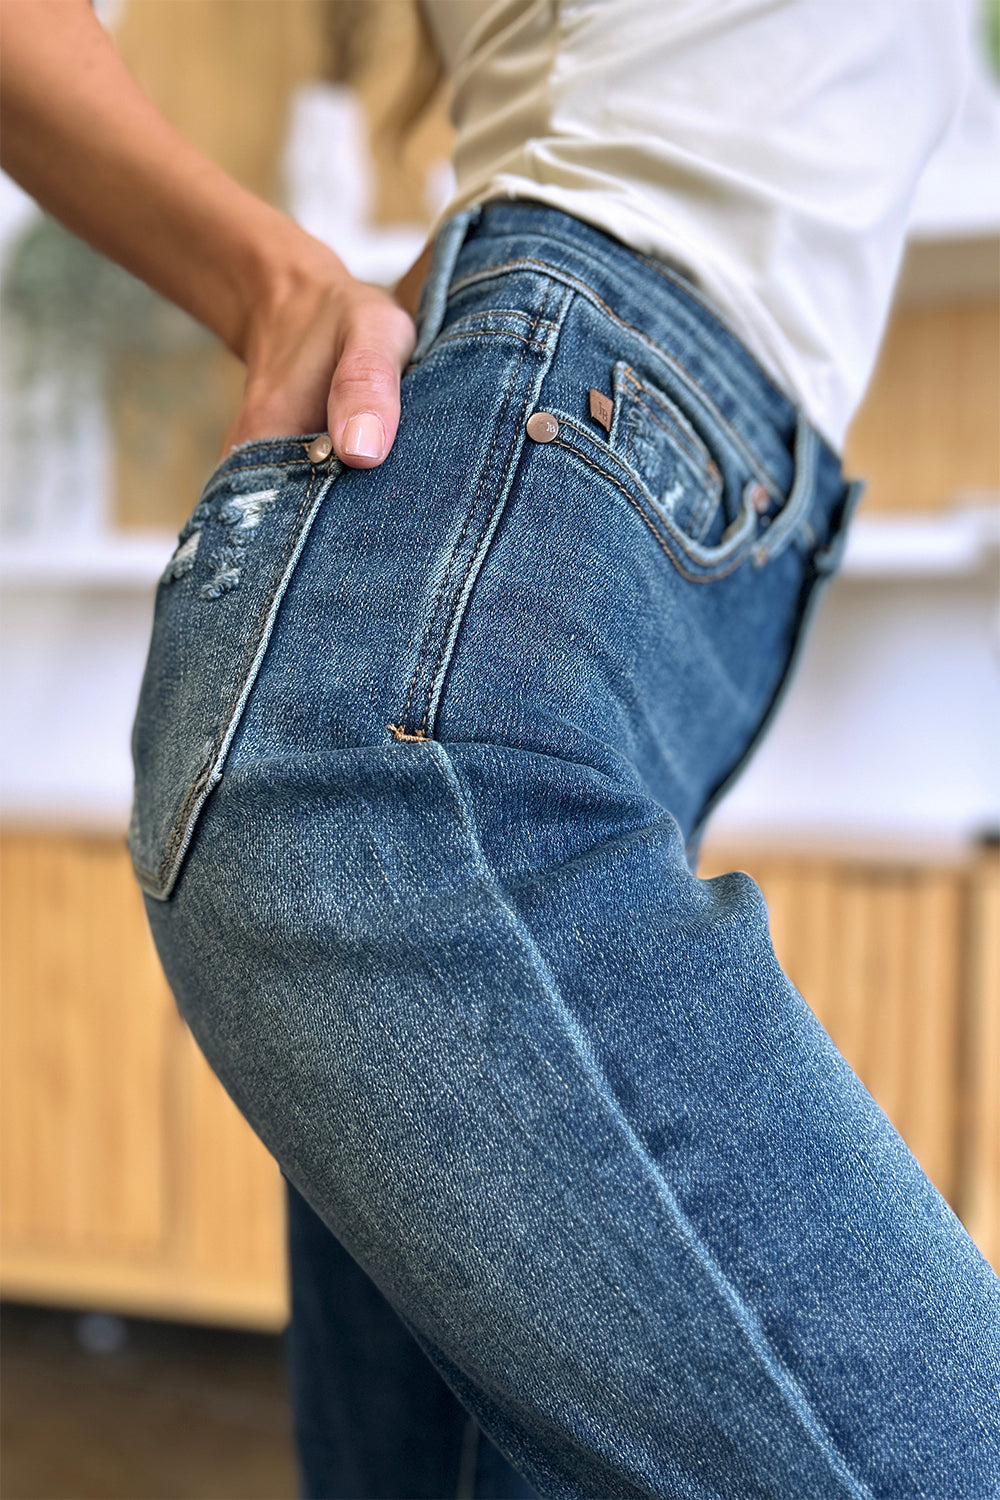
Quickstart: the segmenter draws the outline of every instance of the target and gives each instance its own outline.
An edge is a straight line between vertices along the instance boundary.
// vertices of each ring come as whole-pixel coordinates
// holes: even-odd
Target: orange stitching
[[[754,471],[764,475],[775,494],[780,494],[780,488],[759,457],[731,425],[708,394],[682,365],[646,334],[620,317],[586,282],[572,273],[530,257],[526,257],[518,261],[505,263],[495,267],[486,267],[457,283],[449,290],[453,293],[462,287],[488,278],[494,272],[530,267],[542,271],[549,277],[575,289],[599,306],[617,325],[631,333],[695,388],[714,413],[719,423],[730,436]]]
[[[453,320],[443,326],[442,333],[447,334],[447,328],[472,327],[496,318],[512,318],[528,325],[531,331],[543,326],[554,330],[554,324],[548,323],[519,307],[489,307],[475,309],[464,313],[458,312]]]
[[[482,471],[476,494],[463,531],[463,536],[478,507],[500,436],[502,425],[502,414],[524,359],[527,345],[521,351],[507,384],[503,406],[497,418],[489,455]],[[426,701],[420,725],[421,731],[426,731],[434,681],[440,660],[440,655],[432,673]],[[467,580],[475,556],[474,552],[462,581],[458,593],[459,598]],[[453,557],[457,556],[457,547]]]
[[[408,732],[400,725],[391,723],[387,726],[394,736],[397,741],[413,741],[422,742],[429,741],[429,736],[421,730],[413,733]]]
[[[242,472],[279,467],[309,466],[315,469],[322,467],[322,465],[312,465],[307,456],[300,459],[277,462],[263,462],[246,465],[235,466],[219,473],[220,479],[231,473]]]
[[[723,482],[720,470],[706,447],[702,445],[700,449],[692,445],[702,442],[697,434],[688,434],[681,424],[687,420],[683,413],[674,414],[670,398],[642,384],[628,365],[622,365],[621,371],[635,387],[635,399],[650,419],[664,431],[670,440],[676,442],[694,469],[696,481],[705,484],[706,493],[691,515],[691,527],[701,539],[697,528],[703,530],[721,499]],[[663,409],[664,415],[658,415],[651,402],[657,402]],[[632,431],[626,455],[631,459],[632,447]],[[615,451],[609,447],[612,456]]]
[[[450,557],[440,586],[432,606],[432,612],[427,624],[401,718],[403,724],[407,720],[421,667],[425,658],[440,604],[463,540],[475,514],[500,433],[501,422],[498,414],[490,451],[482,471],[476,493]],[[522,348],[507,386],[509,392],[525,355],[525,348]],[[425,729],[429,713],[430,691],[427,704],[420,725],[420,729],[426,739]],[[436,669],[431,678],[432,685]]]
[[[680,422],[688,420],[684,414],[675,415],[671,412],[669,399],[648,386],[642,384],[627,365],[624,370],[635,383],[641,404],[649,417],[670,437],[678,443],[690,460],[714,482],[721,485],[721,472],[706,446],[699,447],[693,446],[701,441],[697,435],[686,432]],[[665,410],[662,417],[643,397],[648,397],[650,401],[659,403]],[[775,499],[781,499],[780,494],[775,494]]]
[[[546,346],[544,341],[530,339],[523,335],[507,329],[481,329],[444,335],[435,342],[435,351],[451,342],[466,338],[514,338],[540,350],[544,350]]]
[[[446,631],[430,681],[420,728],[425,731],[427,725],[435,680],[439,671],[447,637]],[[470,519],[477,506],[500,434],[501,423],[499,415],[487,464],[483,471]],[[476,559],[476,549],[474,549],[456,596],[456,607],[469,578]],[[526,351],[522,349],[521,354],[508,382],[506,397],[510,395]],[[550,285],[546,290],[538,316],[539,322],[544,315],[552,290]],[[502,499],[499,491],[487,515],[487,527]],[[450,628],[451,619],[447,622]],[[532,332],[536,325],[532,324]]]
[[[729,567],[701,575],[688,572],[677,559],[669,546],[644,509],[625,488],[609,473],[570,445],[556,437],[555,443],[569,453],[595,470],[599,475],[617,488],[637,512],[668,557],[672,564],[681,575],[690,581],[700,583],[707,583],[726,576],[740,566],[746,560],[745,556],[738,557]]]

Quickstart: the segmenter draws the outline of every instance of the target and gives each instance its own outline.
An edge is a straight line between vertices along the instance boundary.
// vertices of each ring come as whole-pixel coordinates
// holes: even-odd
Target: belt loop
[[[440,330],[444,316],[450,283],[458,255],[469,229],[480,218],[481,205],[474,205],[459,211],[446,220],[439,229],[435,238],[430,269],[421,294],[417,314],[418,340],[410,360],[412,366],[424,357]]]

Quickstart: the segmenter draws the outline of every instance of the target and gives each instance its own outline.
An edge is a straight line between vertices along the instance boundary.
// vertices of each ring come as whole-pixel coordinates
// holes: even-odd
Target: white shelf
[[[909,237],[915,240],[955,240],[1000,235],[1000,87],[987,66],[980,48],[975,47],[970,55],[970,71],[964,103],[937,150],[929,160],[919,182],[910,217]]]
[[[957,147],[932,160],[921,181],[911,215],[907,238],[918,241],[935,241],[998,236],[1000,232],[1000,166],[996,141],[987,149],[979,146]]]
[[[942,579],[975,576],[995,562],[1000,551],[1000,504],[978,496],[974,502],[945,512],[928,515],[866,515],[857,518],[850,532],[841,571],[842,576],[852,579]]]
[[[35,589],[40,588],[107,591],[148,591],[154,587],[176,545],[176,536],[166,532],[144,532],[131,535],[91,536],[71,545],[61,539],[57,544],[40,538],[7,543],[0,552],[0,583],[10,589]]]

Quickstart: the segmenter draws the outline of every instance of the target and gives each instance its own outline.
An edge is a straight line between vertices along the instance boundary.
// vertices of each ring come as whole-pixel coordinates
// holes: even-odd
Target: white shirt
[[[963,0],[421,0],[454,88],[456,195],[444,212],[505,195],[545,201],[601,228],[638,250],[663,258],[691,276],[769,372],[838,448],[871,373],[901,256],[909,210],[920,172],[961,101],[968,50],[968,8]]]

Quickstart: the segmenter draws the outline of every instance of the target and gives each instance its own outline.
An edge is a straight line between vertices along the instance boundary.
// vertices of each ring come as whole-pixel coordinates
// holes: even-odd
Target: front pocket
[[[756,480],[747,479],[737,491],[733,517],[715,542],[701,542],[689,534],[659,496],[652,494],[645,474],[618,452],[614,442],[621,429],[613,430],[610,441],[604,441],[568,413],[551,406],[552,415],[559,421],[559,432],[554,441],[575,457],[585,468],[612,485],[635,512],[678,571],[691,581],[706,582],[733,571],[749,558],[758,535],[759,519],[755,499],[760,487]],[[660,443],[660,460],[668,462],[671,439],[664,436]]]
[[[216,470],[185,527],[158,585],[152,634],[132,735],[135,786],[128,842],[137,879],[149,896],[165,901],[171,895],[203,804],[221,777],[224,760],[256,678],[282,598],[321,502],[340,470],[336,461],[313,466],[305,453],[307,439],[280,439],[234,451]]]
[[[728,523],[725,513],[723,473],[704,440],[684,412],[663,392],[642,381],[626,361],[618,361],[613,370],[614,418],[609,443],[639,479],[646,491],[679,532],[697,543],[715,542]]]

